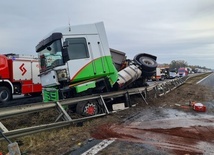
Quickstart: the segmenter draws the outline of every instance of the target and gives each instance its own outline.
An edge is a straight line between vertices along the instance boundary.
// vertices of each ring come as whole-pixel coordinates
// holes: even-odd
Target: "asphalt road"
[[[91,142],[88,142],[88,145],[90,145],[91,150],[86,149],[77,150],[69,155],[77,154],[88,155],[96,154],[101,155],[108,154],[127,155],[131,154],[136,155],[147,155],[154,154],[152,155],[185,154],[202,154],[209,155],[214,154],[214,141],[213,143],[214,135],[214,101],[210,102],[204,103],[209,108],[206,113],[200,113],[193,111],[191,107],[183,111],[179,109],[167,109],[158,107],[144,110],[129,118],[125,120],[123,125],[109,127],[109,126],[104,127],[98,132],[97,139],[108,139],[108,141],[97,142],[96,145],[91,146]],[[210,75],[202,80],[197,84],[208,86],[206,87],[214,87],[214,74]],[[114,139],[111,139],[112,136],[118,138]],[[154,82],[149,83],[154,85]],[[94,137],[96,138],[96,134]]]
[[[166,155],[195,154],[200,154],[209,155],[214,154],[214,141],[213,143],[214,135],[213,131],[214,129],[214,115],[212,110],[210,113],[197,113],[189,109],[189,111],[182,111],[178,109],[172,109],[156,108],[140,112],[126,120],[123,125],[118,125],[102,127],[101,131],[97,131],[98,135],[97,136],[98,139],[105,137],[106,139],[98,143],[90,142],[83,148],[70,153],[70,155],[75,155],[79,154],[86,155],[107,155],[131,155]],[[112,136],[117,138],[115,139],[111,139]],[[214,105],[214,103],[205,103],[210,104]],[[88,145],[90,145],[90,151],[89,149]],[[98,141],[94,140],[96,142]]]
[[[214,73],[211,74],[198,82],[197,84],[203,85],[209,87],[213,87],[214,89]]]
[[[0,103],[0,108],[8,107],[12,106],[16,106],[20,105],[29,104],[33,103],[42,102],[42,96],[33,97],[29,96],[26,97],[22,95],[14,95],[14,97],[12,101],[9,101],[5,103]]]

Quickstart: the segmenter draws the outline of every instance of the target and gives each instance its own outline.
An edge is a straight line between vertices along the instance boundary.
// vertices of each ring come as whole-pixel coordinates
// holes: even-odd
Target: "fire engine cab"
[[[39,64],[38,59],[34,56],[21,55],[13,54],[2,54],[4,55],[0,55],[0,103],[2,102],[6,102],[12,99],[14,94],[20,95],[21,94],[28,95],[28,94],[33,96],[41,94],[42,90],[40,79],[38,76],[39,74]]]

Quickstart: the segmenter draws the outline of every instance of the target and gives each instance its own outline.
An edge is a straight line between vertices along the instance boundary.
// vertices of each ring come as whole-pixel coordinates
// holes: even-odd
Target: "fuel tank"
[[[119,77],[118,78],[117,82],[120,88],[124,87],[128,85],[134,81],[141,77],[142,72],[138,67],[134,65],[131,65],[122,70],[118,72]]]

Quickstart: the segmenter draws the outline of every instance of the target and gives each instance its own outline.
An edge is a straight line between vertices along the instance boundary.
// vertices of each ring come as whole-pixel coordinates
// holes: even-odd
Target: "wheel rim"
[[[91,103],[92,104],[87,104],[84,109],[84,113],[86,113],[88,115],[95,115],[97,110],[97,109],[96,105]]]
[[[145,65],[150,66],[154,64],[154,62],[149,59],[141,58],[141,60]]]
[[[9,96],[7,92],[7,91],[4,90],[0,92],[0,100],[2,101],[6,101],[7,100]]]

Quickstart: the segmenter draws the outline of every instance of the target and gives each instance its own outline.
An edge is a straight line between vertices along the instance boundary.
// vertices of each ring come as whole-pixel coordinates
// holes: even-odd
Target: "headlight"
[[[68,76],[66,69],[62,69],[64,70],[58,70],[57,72],[57,76],[59,81],[63,81],[67,80]]]

